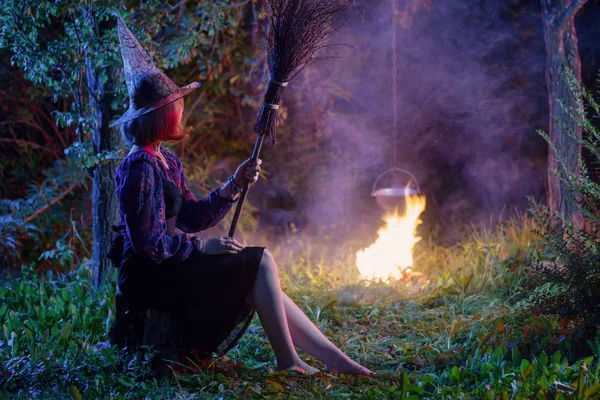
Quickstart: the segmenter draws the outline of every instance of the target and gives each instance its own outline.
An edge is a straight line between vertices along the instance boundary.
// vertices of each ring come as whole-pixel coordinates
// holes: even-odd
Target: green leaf
[[[517,346],[514,346],[512,350],[512,358],[513,366],[516,366],[520,364],[522,360],[522,356]]]
[[[83,400],[83,398],[76,386],[72,385],[71,386],[71,393],[73,397],[74,400]]]
[[[454,380],[458,382],[460,381],[460,371],[458,367],[457,366],[453,366],[451,370],[451,375]]]
[[[579,374],[577,384],[576,399],[580,400],[584,399],[585,388],[586,388],[584,380],[585,375],[584,366],[580,366],[579,370]]]
[[[130,380],[123,378],[125,377],[119,377],[118,380],[123,386],[128,387],[134,387],[135,385],[136,384],[129,381]]]
[[[600,392],[600,382],[597,382],[592,385],[584,390],[584,398],[587,399],[591,399],[596,398],[596,397]]]
[[[278,382],[272,379],[268,379],[265,381],[266,389],[267,391],[271,393],[277,393],[282,392],[284,391],[284,387]]]
[[[70,337],[72,327],[70,322],[68,322],[65,326],[62,331],[61,338],[59,339],[63,340],[68,339],[66,338]]]
[[[520,369],[521,375],[523,380],[526,380],[529,375],[531,371],[531,366],[528,360],[524,359],[523,359],[521,363]]]
[[[403,394],[411,390],[411,383],[408,374],[406,370],[403,370],[401,376],[400,390],[401,390]]]

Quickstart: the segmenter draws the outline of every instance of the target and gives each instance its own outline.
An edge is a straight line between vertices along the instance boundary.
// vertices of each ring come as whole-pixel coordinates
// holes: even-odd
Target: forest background
[[[369,192],[379,173],[395,164],[414,173],[429,201],[421,229],[427,238],[443,243],[455,243],[470,225],[487,226],[527,208],[527,194],[543,200],[548,146],[535,130],[548,128],[548,105],[544,76],[545,56],[540,7],[535,1],[450,2],[442,8],[427,1],[406,2],[396,12],[397,49],[391,47],[392,24],[390,2],[369,1],[344,26],[332,41],[340,44],[330,56],[305,70],[290,86],[281,111],[277,146],[265,152],[265,174],[251,193],[242,229],[246,239],[297,254],[307,242],[327,243],[332,258],[365,247],[375,239],[381,214]],[[90,147],[89,116],[73,113],[73,104],[86,88],[65,88],[61,69],[48,64],[51,60],[20,59],[6,47],[1,53],[0,78],[3,99],[0,110],[0,145],[2,216],[0,227],[3,266],[17,266],[44,256],[39,268],[59,268],[59,254],[78,260],[91,255],[91,180],[84,171],[98,161]],[[250,151],[253,140],[252,128],[268,76],[260,24],[263,17],[258,2],[232,4],[214,2],[201,6],[135,6],[131,27],[165,72],[181,85],[195,79],[204,82],[201,90],[185,101],[193,133],[189,142],[171,148],[184,160],[193,191],[201,196],[219,184]],[[594,0],[585,5],[576,19],[585,86],[595,89],[599,51],[599,6]],[[71,40],[77,35],[77,26],[69,13],[50,17],[51,25],[39,35],[59,35],[63,26]],[[116,35],[110,34],[97,61],[100,65],[118,54]],[[118,93],[113,102],[115,114],[127,104],[122,75],[114,75]],[[392,57],[396,57],[399,98],[395,105],[392,100]],[[392,107],[397,106],[399,134],[395,150]],[[86,44],[83,37],[69,43],[75,56]],[[171,29],[179,24],[195,29],[194,34]],[[72,148],[79,134],[88,148]],[[213,233],[226,231],[227,221]],[[126,155],[123,146],[115,159]]]
[[[257,320],[229,355],[186,366],[170,381],[156,379],[149,369],[150,353],[123,354],[108,341],[115,310],[114,269],[105,284],[95,281],[98,266],[108,265],[103,253],[110,230],[118,210],[112,191],[112,173],[128,150],[108,124],[128,105],[113,14],[120,13],[159,67],[179,85],[202,80],[202,88],[185,99],[192,135],[186,143],[168,146],[183,160],[190,186],[199,198],[220,184],[250,152],[255,138],[252,129],[269,76],[263,45],[264,11],[258,1],[148,1],[40,2],[32,0],[9,0],[0,4],[0,234],[0,398],[46,398],[259,398],[272,393],[298,398],[532,398],[596,398],[600,390],[600,298],[596,292],[600,284],[600,187],[598,181],[600,103],[584,92],[586,117],[577,103],[565,108],[584,129],[583,158],[588,168],[579,179],[571,169],[562,179],[574,185],[589,224],[582,230],[556,220],[543,208],[527,201],[528,195],[543,205],[546,200],[548,145],[537,129],[548,131],[550,118],[542,4],[567,4],[561,0],[405,1],[362,0],[331,42],[339,43],[286,88],[278,123],[278,145],[263,152],[264,174],[251,191],[238,234],[246,244],[268,245],[277,259],[283,288],[329,338],[356,360],[379,372],[379,376],[360,379],[320,373],[315,378],[272,373],[273,356]],[[415,174],[427,199],[413,271],[392,282],[366,284],[355,267],[355,252],[374,242],[383,214],[370,193],[377,176],[394,164]],[[598,94],[600,59],[600,0],[577,0],[570,4],[583,6],[575,18],[583,85]],[[230,216],[203,237],[228,232]],[[323,366],[304,354],[311,365]]]

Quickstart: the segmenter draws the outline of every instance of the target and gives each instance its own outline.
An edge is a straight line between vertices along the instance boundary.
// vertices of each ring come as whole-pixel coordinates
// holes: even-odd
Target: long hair
[[[189,129],[185,123],[186,117],[183,112],[181,118],[178,122],[178,107],[183,107],[183,98],[164,106],[125,123],[121,127],[121,134],[126,143],[130,145],[138,145],[143,146],[154,142],[161,141],[177,142],[185,140],[189,137]]]

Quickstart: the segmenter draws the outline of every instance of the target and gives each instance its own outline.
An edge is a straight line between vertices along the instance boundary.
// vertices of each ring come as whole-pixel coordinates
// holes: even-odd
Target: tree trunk
[[[112,266],[111,261],[106,257],[109,252],[113,234],[112,226],[118,222],[118,212],[119,206],[115,194],[114,176],[116,167],[116,162],[113,160],[105,164],[101,163],[95,167],[93,174],[92,203],[93,227],[93,248],[92,252],[93,278],[94,283],[99,286],[102,281],[105,271]],[[107,128],[102,129],[97,129],[94,133],[94,146],[98,151],[107,150],[113,150],[117,148],[119,143],[119,135]]]
[[[109,252],[113,234],[112,225],[117,224],[118,214],[118,204],[115,194],[114,176],[117,163],[112,159],[110,162],[101,162],[93,169],[92,198],[93,233],[92,268],[92,278],[94,283],[99,286],[107,269],[111,267],[111,261],[106,257]],[[106,151],[115,150],[119,147],[120,136],[117,131],[109,127],[113,114],[110,105],[115,95],[116,81],[116,69],[112,67],[104,68],[105,73],[109,76],[106,83],[102,83],[100,71],[93,64],[92,57],[87,57],[86,64],[86,72],[93,118],[96,123],[92,135],[93,147],[96,154]],[[109,22],[102,22],[98,30],[101,37],[109,27]]]
[[[584,4],[586,0],[541,0],[543,11],[543,22],[547,53],[546,78],[548,90],[550,115],[549,128],[549,135],[551,142],[556,148],[569,171],[578,176],[580,168],[579,159],[581,151],[581,146],[576,138],[580,139],[582,135],[582,129],[567,113],[558,102],[559,101],[568,109],[574,110],[577,106],[576,99],[570,89],[566,72],[570,69],[581,83],[581,64],[574,21],[574,16],[578,9]],[[550,210],[558,213],[574,222],[578,227],[583,227],[583,218],[577,200],[577,193],[567,187],[553,171],[561,170],[554,151],[550,148],[548,158],[548,205]]]

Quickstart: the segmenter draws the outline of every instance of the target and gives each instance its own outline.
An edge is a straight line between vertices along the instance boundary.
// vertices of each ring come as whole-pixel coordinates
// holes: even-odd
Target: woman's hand
[[[258,178],[261,168],[262,160],[258,159],[254,162],[249,158],[239,165],[234,175],[234,180],[236,184],[242,187],[246,183],[252,184],[256,182]]]
[[[205,239],[204,248],[204,253],[209,255],[226,254],[236,254],[245,248],[242,244],[235,239],[228,236],[222,236],[214,238]]]

